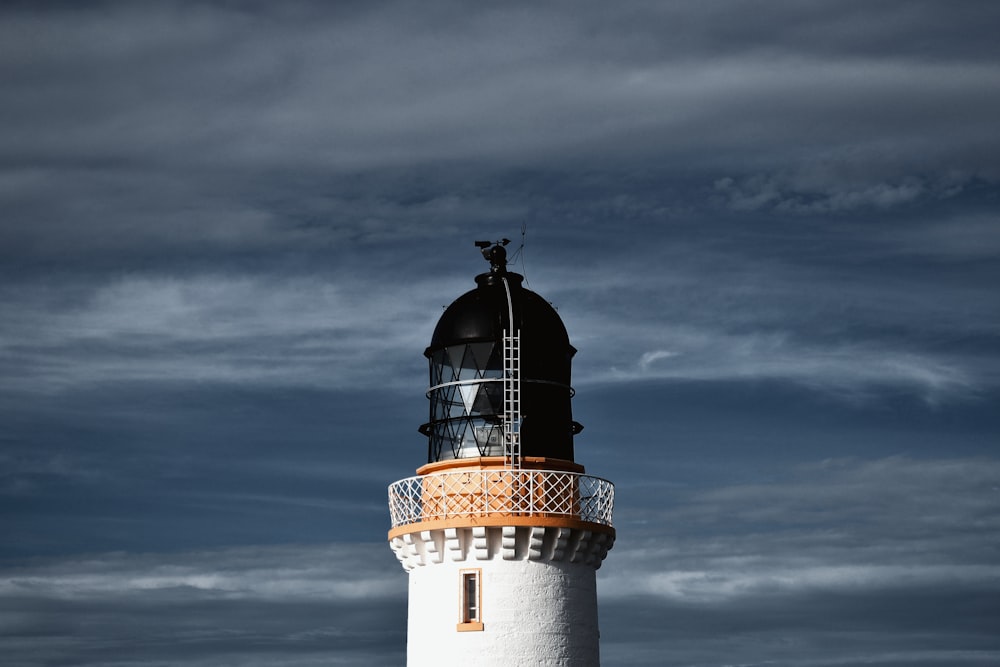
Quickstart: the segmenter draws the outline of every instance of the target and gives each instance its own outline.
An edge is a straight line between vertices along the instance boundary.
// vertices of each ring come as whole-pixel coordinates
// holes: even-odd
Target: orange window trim
[[[482,568],[459,570],[459,622],[455,629],[460,632],[473,631],[482,631],[484,627],[482,620]],[[476,597],[470,600],[470,593]]]

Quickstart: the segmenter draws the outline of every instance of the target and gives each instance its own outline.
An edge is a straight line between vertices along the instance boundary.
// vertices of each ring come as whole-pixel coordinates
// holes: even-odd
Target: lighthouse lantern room
[[[390,545],[409,576],[407,663],[409,667],[474,664],[479,666],[542,665],[583,667],[599,665],[596,572],[615,540],[612,518],[614,487],[609,481],[589,475],[574,459],[573,438],[583,427],[572,419],[571,359],[575,353],[559,315],[543,298],[523,286],[523,276],[507,270],[506,238],[499,242],[477,242],[491,269],[476,277],[476,288],[456,299],[441,316],[425,354],[430,365],[429,421],[419,428],[428,440],[427,462],[412,476],[389,485]]]

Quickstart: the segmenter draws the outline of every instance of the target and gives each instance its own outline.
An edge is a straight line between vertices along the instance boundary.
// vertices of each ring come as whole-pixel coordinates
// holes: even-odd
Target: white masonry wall
[[[407,665],[413,667],[456,665],[483,667],[549,666],[554,667],[598,667],[599,647],[595,570],[590,566],[561,562],[507,561],[495,559],[490,561],[448,562],[415,569],[409,573],[409,599]],[[482,631],[459,632],[456,628],[461,618],[460,571],[470,568],[481,568],[481,611]]]
[[[599,636],[596,591],[596,571],[614,540],[612,536],[578,529],[552,528],[498,527],[425,532],[408,535],[392,545],[409,572],[408,640],[407,667],[439,667],[453,665],[484,667],[599,667]],[[482,631],[459,631],[457,627],[461,619],[461,572],[480,569]]]

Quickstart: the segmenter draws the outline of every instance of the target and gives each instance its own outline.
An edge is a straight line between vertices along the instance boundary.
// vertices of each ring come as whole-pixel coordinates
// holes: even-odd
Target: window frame
[[[482,619],[482,568],[459,569],[459,621],[456,627],[458,632],[473,631],[481,631],[485,628]],[[470,592],[470,582],[474,587]]]

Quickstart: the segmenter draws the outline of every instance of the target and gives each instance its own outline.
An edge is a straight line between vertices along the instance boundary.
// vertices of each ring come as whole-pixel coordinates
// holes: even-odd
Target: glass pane
[[[472,384],[468,385],[460,385],[459,388],[464,406],[467,414],[471,414],[473,412],[473,408],[477,403],[476,399],[480,389],[479,385]]]
[[[478,605],[478,578],[476,573],[467,573],[463,575],[463,582],[464,586],[463,595],[464,600],[463,617],[463,622],[477,622],[479,618]]]
[[[501,415],[503,412],[503,385],[499,382],[493,382],[489,383],[485,383],[479,393],[475,406],[476,410],[481,414]]]
[[[496,362],[494,368],[499,368],[499,364],[500,360],[498,355],[494,354],[495,346],[495,342],[490,342],[476,343],[468,345],[470,354],[468,356],[477,369],[482,373],[491,367],[491,362]]]
[[[448,364],[454,368],[452,369],[461,369],[466,346],[462,345],[458,345],[445,348],[445,352],[447,353]]]

